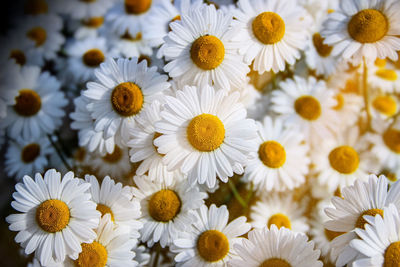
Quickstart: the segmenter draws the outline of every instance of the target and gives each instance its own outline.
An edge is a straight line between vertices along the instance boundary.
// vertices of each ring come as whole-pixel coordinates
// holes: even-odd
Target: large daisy
[[[240,48],[239,52],[244,55],[244,59],[247,64],[253,63],[253,68],[260,73],[272,70],[273,72],[284,71],[286,62],[292,66],[301,55],[300,51],[306,47],[309,36],[308,28],[311,26],[312,19],[305,10],[296,2],[290,1],[268,0],[239,0],[238,5],[239,9],[233,14],[242,29],[238,34],[238,38],[242,40],[243,44]]]
[[[68,172],[61,180],[61,174],[52,169],[44,173],[44,178],[37,172],[35,176],[35,180],[28,176],[23,176],[23,182],[16,185],[16,193],[13,194],[14,201],[11,203],[12,207],[22,213],[9,215],[6,219],[9,224],[10,230],[19,232],[14,240],[22,245],[27,255],[33,252],[43,266],[50,263],[63,261],[67,256],[80,253],[82,250],[80,243],[87,242],[92,242],[96,237],[96,233],[92,230],[98,226],[100,214],[96,209],[96,204],[91,201],[91,195],[87,191],[91,185],[87,183],[83,183],[78,179],[74,177],[74,172]]]
[[[215,187],[217,175],[223,182],[227,182],[234,172],[239,174],[243,173],[243,167],[247,163],[249,152],[255,150],[256,127],[253,119],[246,119],[246,111],[239,101],[240,94],[236,92],[228,95],[224,89],[216,91],[211,87],[207,86],[199,88],[186,86],[180,91],[175,92],[177,97],[165,96],[165,109],[161,114],[162,120],[156,123],[156,131],[162,135],[153,141],[158,148],[158,152],[165,155],[163,159],[169,170],[180,169],[184,174],[188,174],[189,183],[205,184],[210,188]]]
[[[221,11],[216,9],[214,5],[204,5],[200,8],[198,8],[187,14],[182,14],[181,19],[170,23],[171,30],[165,38],[164,51],[165,58],[170,61],[164,68],[171,78],[178,79],[184,84],[202,86],[209,85],[219,89],[223,88],[228,90],[233,86],[237,88],[245,84],[246,80],[246,75],[249,71],[248,66],[242,61],[242,57],[237,54],[237,49],[240,44],[231,40],[237,31],[230,26],[232,19],[231,15],[226,15]]]

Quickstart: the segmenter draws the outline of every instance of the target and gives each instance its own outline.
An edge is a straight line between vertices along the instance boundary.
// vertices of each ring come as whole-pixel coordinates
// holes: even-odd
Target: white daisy
[[[116,1],[114,0],[70,0],[64,5],[64,9],[63,13],[70,15],[74,19],[82,19],[94,17],[99,17],[105,15],[108,10],[113,6]]]
[[[304,216],[305,208],[301,203],[295,202],[292,194],[283,195],[275,194],[266,194],[252,206],[250,216],[252,225],[256,228],[264,228],[266,225],[269,229],[272,225],[276,225],[278,228],[285,227],[295,232],[305,233],[309,230],[309,226],[307,223],[307,218]]]
[[[133,195],[140,201],[142,215],[140,220],[144,225],[141,231],[141,238],[142,242],[146,242],[150,248],[154,243],[159,242],[162,247],[169,246],[178,236],[179,232],[184,231],[195,221],[194,210],[198,209],[204,203],[203,199],[207,197],[207,193],[200,192],[197,186],[190,187],[186,180],[178,177],[169,185],[160,182],[152,181],[146,176],[135,176],[134,181],[137,187],[132,188]]]
[[[300,51],[306,47],[309,36],[308,28],[311,26],[312,19],[305,10],[296,2],[291,1],[265,0],[238,0],[238,10],[233,14],[242,30],[238,33],[237,38],[241,39],[244,43],[239,49],[239,53],[244,54],[244,60],[249,66],[253,61],[253,68],[260,73],[271,70],[276,73],[285,69],[285,62],[292,66],[301,55]]]
[[[103,16],[99,16],[97,17],[91,17],[83,19],[79,21],[75,21],[73,20],[71,21],[73,33],[74,38],[77,39],[83,40],[87,38],[95,38],[102,35],[104,31],[105,27],[104,26],[104,18]]]
[[[131,34],[126,33],[123,35],[118,37],[113,33],[110,41],[113,51],[119,53],[123,56],[127,58],[145,56],[149,57],[153,55],[153,51],[149,44],[148,40],[143,37],[141,31],[134,36],[129,35]],[[140,63],[140,58],[139,61]]]
[[[20,36],[11,34],[11,35],[1,38],[0,43],[1,44],[0,51],[0,62],[5,62],[10,60],[17,64],[21,66],[28,65],[34,65],[35,62],[38,62],[38,59],[32,58],[33,54],[31,53],[26,53],[30,50],[34,48],[34,44],[29,39],[25,38],[20,38]],[[2,69],[7,70],[3,66]]]
[[[96,234],[92,229],[97,227],[99,222],[100,214],[96,209],[95,203],[90,200],[91,196],[87,191],[90,186],[88,183],[81,183],[78,178],[74,178],[73,172],[69,172],[61,180],[61,174],[52,169],[44,173],[44,180],[38,172],[35,176],[35,180],[28,176],[23,176],[23,183],[19,183],[15,186],[17,192],[13,194],[14,201],[11,203],[12,207],[22,213],[9,215],[6,219],[9,224],[10,230],[19,232],[15,238],[16,242],[21,244],[27,254],[34,252],[42,265],[46,265],[52,261],[59,262],[64,260],[67,255],[81,252],[80,242],[91,242],[96,238]]]
[[[389,94],[385,93],[376,93],[376,92],[371,94],[370,101],[370,105],[371,105],[370,109],[372,118],[380,117],[381,118],[385,120],[390,118],[394,116],[398,113],[399,107],[399,99],[394,95]]]
[[[125,177],[130,174],[132,168],[131,164],[129,160],[129,155],[127,147],[120,147],[117,145],[115,145],[112,153],[106,153],[104,156],[94,153],[91,156],[90,162],[91,166],[96,172],[100,176],[105,176],[109,175],[117,179],[121,179]]]
[[[368,84],[372,90],[377,90],[378,92],[389,93],[398,93],[400,90],[400,70],[396,69],[392,64],[387,63],[383,66],[377,66],[375,62],[375,64],[368,64]]]
[[[15,99],[18,95],[18,92],[15,87],[19,80],[19,76],[20,68],[18,65],[11,61],[7,61],[2,63],[0,67],[0,120],[4,119],[7,114],[7,106],[15,104]]]
[[[256,127],[253,119],[246,119],[246,111],[242,104],[238,102],[240,96],[238,92],[229,94],[224,90],[215,91],[212,87],[207,86],[200,88],[185,86],[182,91],[177,91],[176,97],[165,96],[165,110],[161,112],[162,121],[156,123],[156,131],[163,134],[153,142],[158,148],[158,152],[165,155],[163,159],[169,170],[180,169],[182,173],[187,174],[190,183],[206,184],[210,188],[215,187],[217,175],[224,183],[235,173],[242,174],[244,166],[247,162],[249,153],[255,150]]]
[[[299,186],[305,182],[305,176],[309,170],[310,159],[307,154],[309,149],[305,143],[304,138],[301,133],[295,132],[293,128],[284,127],[283,122],[279,119],[274,120],[267,115],[264,119],[263,124],[257,123],[258,129],[257,148],[246,166],[245,171],[244,178],[254,184],[256,190],[261,191],[282,191],[291,190]]]
[[[35,66],[25,66],[20,69],[20,71],[13,76],[13,89],[17,91],[18,95],[15,99],[15,105],[7,107],[7,117],[0,123],[0,127],[7,127],[8,135],[14,138],[23,137],[24,139],[37,138],[43,134],[51,134],[55,129],[61,125],[63,117],[65,113],[63,109],[67,104],[67,99],[65,99],[64,93],[60,91],[61,84],[55,77],[51,76],[49,72],[41,72],[40,68]]]
[[[180,80],[183,84],[192,85],[203,86],[207,85],[229,90],[232,87],[241,87],[246,81],[246,75],[249,71],[248,66],[242,61],[242,57],[236,54],[239,43],[232,41],[233,36],[238,32],[230,26],[232,19],[231,15],[225,15],[221,10],[216,10],[214,5],[204,5],[200,8],[198,8],[187,14],[182,14],[181,19],[170,23],[171,30],[165,38],[164,51],[165,58],[170,61],[164,68],[170,77]]]
[[[341,1],[337,10],[329,15],[323,26],[321,33],[325,39],[325,43],[334,46],[332,55],[340,55],[344,59],[352,61],[354,65],[358,65],[364,57],[368,61],[374,61],[377,57],[383,59],[387,57],[396,61],[398,57],[395,51],[400,49],[400,38],[397,36],[400,35],[400,3],[396,1],[388,0],[377,1],[373,0],[360,1],[354,0]]]
[[[7,172],[8,176],[17,178],[17,180],[21,180],[24,175],[33,176],[37,172],[42,173],[47,165],[48,163],[47,156],[51,155],[54,152],[48,139],[46,136],[37,139],[31,138],[26,140],[19,138],[15,141],[10,141],[5,157],[5,171]]]
[[[20,2],[23,2],[23,8],[24,14],[29,15],[35,16],[45,14],[51,14],[55,13],[59,11],[60,3],[61,0],[51,1],[53,0],[27,0],[23,1]]]
[[[134,249],[135,255],[134,261],[138,262],[138,266],[152,266],[148,263],[150,263],[150,255],[146,246],[142,245],[138,246],[137,245]]]
[[[271,93],[272,110],[281,115],[281,118],[288,124],[296,125],[304,135],[308,143],[314,145],[319,145],[320,140],[328,138],[333,138],[334,134],[337,130],[339,125],[338,116],[333,109],[337,103],[334,97],[334,93],[326,88],[326,84],[323,80],[318,81],[313,77],[309,77],[308,80],[295,75],[294,80],[288,79],[280,83],[281,90],[276,90]]]
[[[121,134],[128,124],[134,124],[136,115],[146,108],[147,104],[151,103],[157,93],[169,88],[170,84],[166,81],[168,76],[161,75],[157,72],[155,67],[147,68],[146,62],[137,63],[137,58],[133,58],[132,60],[119,58],[116,62],[114,59],[110,59],[100,65],[100,69],[95,70],[95,75],[99,82],[90,82],[86,85],[88,89],[82,93],[89,101],[87,108],[94,120],[94,130],[97,132],[103,131],[105,139]]]
[[[218,208],[213,203],[209,209],[204,205],[199,208],[196,213],[197,219],[190,232],[182,233],[182,236],[173,241],[174,245],[171,250],[179,254],[175,257],[176,266],[226,266],[228,261],[237,255],[233,245],[244,239],[239,237],[245,234],[251,229],[250,224],[246,223],[246,218],[243,216],[237,218],[229,223],[228,222],[229,213],[225,205]]]
[[[378,178],[374,175],[370,175],[368,183],[357,180],[353,186],[344,187],[341,191],[342,197],[333,197],[332,201],[334,208],[326,208],[325,211],[330,220],[325,223],[325,228],[332,231],[345,233],[335,238],[332,242],[332,253],[333,257],[337,257],[336,266],[343,266],[353,261],[358,256],[358,252],[349,246],[350,241],[357,237],[355,231],[356,228],[364,228],[367,222],[363,216],[368,215],[374,216],[377,214],[383,214],[383,208],[392,203],[396,205],[396,207],[400,207],[400,183],[396,183],[388,189],[388,183],[386,178],[382,175]]]
[[[322,262],[318,260],[320,254],[319,250],[314,249],[314,244],[312,241],[308,241],[308,237],[304,234],[299,233],[295,233],[287,229],[283,228],[278,229],[274,224],[269,230],[267,227],[260,229],[255,229],[249,232],[248,239],[244,239],[241,244],[235,244],[234,247],[240,257],[240,258],[229,261],[228,266],[237,267],[245,266],[254,267],[258,266],[273,267],[321,267],[323,266]]]

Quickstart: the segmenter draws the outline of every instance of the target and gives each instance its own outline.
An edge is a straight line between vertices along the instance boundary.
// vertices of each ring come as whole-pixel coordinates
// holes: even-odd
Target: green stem
[[[240,195],[235,186],[233,182],[229,179],[228,182],[228,184],[234,196],[240,204],[242,207],[247,208],[247,204],[246,203]]]
[[[57,146],[52,139],[51,135],[47,135],[48,138],[50,142],[56,151],[56,152],[60,158],[64,165],[68,170],[72,170],[71,166],[68,163],[64,156],[60,150]]]
[[[364,57],[363,59],[363,90],[364,102],[367,115],[367,131],[370,131],[371,129],[371,115],[369,101],[369,97],[368,78],[368,71],[366,61]]]

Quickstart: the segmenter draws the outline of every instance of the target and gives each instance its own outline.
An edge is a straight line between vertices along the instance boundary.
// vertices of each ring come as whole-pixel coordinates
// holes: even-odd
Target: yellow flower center
[[[286,160],[286,153],[284,147],[279,143],[275,141],[266,141],[260,145],[258,152],[259,157],[263,164],[270,168],[278,168],[282,167]]]
[[[358,154],[352,147],[348,146],[339,146],[331,151],[329,155],[329,160],[331,167],[340,173],[345,174],[350,174],[357,170],[359,163],[359,156]]]
[[[266,260],[259,265],[259,267],[291,267],[291,264],[290,264],[285,260],[277,258],[271,258]]]
[[[82,162],[84,160],[87,153],[85,149],[86,148],[80,147],[74,152],[74,160],[79,161],[77,162]]]
[[[229,242],[226,236],[221,232],[217,230],[207,230],[200,235],[197,241],[197,249],[201,257],[206,261],[211,262],[215,262],[220,260],[224,258],[228,254],[229,250]]]
[[[193,118],[190,122],[187,128],[187,137],[190,144],[196,149],[203,152],[209,152],[214,150],[220,147],[224,140],[225,136],[225,129],[223,124],[217,116],[209,114],[202,114]]]
[[[396,153],[400,153],[400,131],[395,129],[389,128],[383,134],[383,140],[386,146],[391,150]]]
[[[78,259],[74,261],[76,267],[85,267],[89,266],[92,267],[102,267],[106,266],[108,257],[108,254],[106,248],[98,242],[94,241],[94,242],[89,244],[87,243],[81,243],[82,251],[79,255]]]
[[[41,150],[39,145],[35,143],[34,143],[26,145],[26,146],[22,149],[21,158],[24,163],[30,163],[34,161],[40,154],[40,152]]]
[[[22,66],[25,65],[26,61],[26,57],[24,52],[20,50],[16,49],[11,51],[10,54],[9,58],[14,59],[16,63]]]
[[[13,107],[14,109],[19,115],[27,117],[32,116],[38,113],[41,108],[41,99],[39,95],[33,90],[29,89],[23,89],[19,91],[19,95],[15,98],[15,104]]]
[[[384,68],[385,67],[387,62],[385,61],[387,60],[383,59],[378,58],[375,60],[375,64],[374,62],[375,66],[376,66],[380,68]]]
[[[36,220],[38,224],[43,230],[47,232],[54,233],[62,230],[68,225],[70,218],[70,212],[68,207],[63,201],[55,199],[51,199],[43,202],[37,207],[36,212]]]
[[[380,175],[384,175],[388,180],[392,182],[396,182],[398,180],[396,174],[387,169],[384,169],[380,174]]]
[[[378,111],[383,114],[387,116],[392,116],[396,113],[397,109],[397,104],[394,98],[388,95],[383,95],[385,96],[379,96],[374,99],[372,103],[373,107]]]
[[[142,108],[144,100],[142,91],[135,83],[131,82],[124,82],[115,87],[112,93],[111,97],[111,101],[113,109],[121,116],[128,117],[139,113]]]
[[[41,27],[35,27],[33,28],[27,32],[27,37],[32,40],[36,43],[36,47],[38,47],[44,44],[47,38],[47,34],[45,29]]]
[[[334,107],[332,108],[336,110],[341,110],[343,108],[344,104],[344,98],[342,94],[338,93],[335,97],[336,101],[337,99],[337,105]]]
[[[319,33],[315,33],[312,38],[314,46],[316,50],[321,57],[327,57],[330,55],[333,48],[332,46],[327,45],[323,43],[324,39]]]
[[[375,217],[375,215],[379,214],[380,215],[383,217],[383,210],[381,209],[370,209],[363,212],[362,213],[357,220],[355,226],[357,228],[365,229],[365,224],[367,224],[367,221],[362,217],[365,215],[367,215]]]
[[[142,39],[142,35],[141,32],[138,32],[135,37],[131,36],[127,30],[124,35],[121,36],[121,39],[132,41],[134,42],[135,41],[140,41]],[[140,62],[139,59],[138,62]]]
[[[148,206],[148,210],[151,217],[155,220],[161,222],[167,222],[173,219],[180,212],[181,206],[181,201],[178,195],[173,191],[168,189],[164,189],[159,191],[152,195],[149,201]]]
[[[396,81],[398,78],[396,71],[391,69],[380,69],[376,71],[375,74],[380,78],[387,81]]]
[[[372,43],[376,42],[380,40],[385,36],[388,31],[389,25],[388,21],[385,15],[381,12],[377,10],[373,9],[364,9],[353,15],[348,24],[348,32],[351,37],[358,42],[363,43]]]
[[[48,12],[48,6],[45,0],[29,0],[25,2],[24,10],[25,14],[31,15],[35,15],[44,14]]]
[[[285,23],[283,19],[277,14],[273,12],[263,12],[258,15],[252,22],[252,29],[255,36],[258,40],[264,44],[274,44],[280,41],[283,37],[285,33]]]
[[[346,232],[339,232],[333,231],[326,229],[324,229],[324,231],[326,238],[330,241],[331,241],[335,238],[345,233]]]
[[[291,229],[291,222],[289,218],[285,215],[281,213],[279,213],[272,215],[269,219],[267,224],[269,229],[274,223],[278,228],[284,227],[290,229]]]
[[[319,118],[321,114],[321,108],[320,104],[318,100],[312,96],[301,96],[295,101],[294,106],[296,112],[303,118],[310,121],[315,120]]]
[[[191,47],[190,52],[191,58],[194,63],[200,68],[204,70],[210,70],[214,69],[219,66],[222,62],[224,58],[225,54],[225,49],[223,43],[217,37],[210,35],[206,35],[200,37],[194,41]]]
[[[114,150],[111,154],[106,154],[103,158],[104,161],[110,163],[114,163],[119,162],[123,155],[123,153],[122,149],[115,145]]]
[[[394,242],[389,245],[385,252],[384,258],[384,262],[383,266],[386,267],[395,267],[400,266],[400,241],[396,241],[398,242]]]
[[[155,150],[160,156],[164,156],[164,155],[159,153],[158,151],[158,147],[154,144],[154,140],[161,136],[162,136],[162,134],[158,132],[155,132],[153,138],[153,146]]]
[[[102,215],[103,217],[106,214],[110,214],[111,218],[111,219],[114,223],[114,215],[110,207],[107,206],[103,204],[98,203],[96,208]]]
[[[173,22],[178,20],[182,20],[181,19],[180,15],[175,16],[173,19],[172,19],[168,25]],[[169,27],[171,26],[168,26],[168,30],[170,31],[173,30]]]
[[[83,62],[86,66],[94,68],[94,67],[98,67],[105,59],[105,57],[102,51],[98,49],[91,49],[89,50],[83,54],[82,58]]]
[[[88,27],[95,28],[97,28],[101,26],[104,22],[104,17],[91,17],[93,18],[86,19],[82,21],[82,24]]]
[[[349,93],[357,93],[359,92],[359,88],[357,82],[354,80],[350,79],[346,81],[345,88],[343,90],[344,92]]]
[[[135,14],[135,15],[143,13],[147,11],[151,6],[152,1],[150,0],[125,0],[125,9],[128,14]]]
[[[142,62],[143,60],[147,61],[147,66],[150,66],[152,62],[150,57],[146,55],[140,55],[138,59],[138,63]]]

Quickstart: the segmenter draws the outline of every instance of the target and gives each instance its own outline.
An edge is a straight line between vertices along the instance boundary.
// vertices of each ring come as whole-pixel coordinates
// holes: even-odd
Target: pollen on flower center
[[[274,223],[278,228],[284,227],[290,229],[291,229],[291,222],[289,218],[285,215],[281,213],[277,213],[277,214],[272,215],[269,219],[267,224],[269,229]]]
[[[91,18],[82,20],[82,24],[88,27],[95,28],[97,28],[101,26],[104,22],[104,17],[93,17]]]
[[[387,81],[396,81],[398,78],[396,71],[391,69],[380,69],[376,71],[375,74],[380,78]]]
[[[266,260],[259,265],[259,267],[291,267],[291,264],[290,264],[285,260],[277,258],[271,258]]]
[[[110,214],[111,218],[111,219],[114,223],[114,215],[110,207],[107,206],[103,204],[98,203],[96,208],[101,214],[103,216],[106,214]]]
[[[68,225],[70,218],[70,212],[68,207],[63,201],[55,199],[51,199],[43,202],[37,207],[36,212],[36,220],[38,224],[43,230],[47,232],[54,233],[62,230]]]
[[[39,95],[33,90],[29,89],[23,89],[19,91],[19,95],[15,98],[15,102],[14,109],[19,115],[27,117],[32,116],[38,113],[41,108],[41,99]]]
[[[75,265],[79,267],[84,267],[88,266],[97,267],[102,267],[106,266],[108,257],[108,254],[106,248],[101,244],[96,241],[93,241],[95,242],[89,244],[87,243],[81,243],[82,251],[79,255],[78,259],[74,261]]]
[[[48,12],[48,6],[45,0],[28,0],[25,5],[24,8],[24,13],[30,15],[35,15],[44,14]]]
[[[284,147],[279,143],[275,141],[266,141],[260,145],[258,152],[259,157],[263,164],[270,168],[280,168],[285,163],[286,159],[286,153]]]
[[[90,49],[83,54],[82,59],[85,65],[92,68],[97,67],[105,60],[105,57],[102,51],[98,49]]]
[[[348,146],[339,146],[334,149],[330,152],[328,157],[331,167],[340,173],[345,174],[350,174],[357,170],[357,169],[359,165],[359,156],[358,154],[352,147]]]
[[[41,27],[34,27],[27,32],[27,37],[34,41],[36,43],[36,47],[38,47],[44,44],[47,38],[47,34],[45,29]]]
[[[389,23],[385,15],[380,11],[373,9],[364,9],[353,15],[348,24],[348,32],[351,37],[358,42],[363,43],[372,43],[376,42],[380,40],[385,36],[388,31]]]
[[[134,15],[140,14],[145,12],[150,8],[152,1],[150,0],[125,0],[125,9],[128,14],[136,14]]]
[[[312,38],[314,46],[316,50],[321,57],[327,57],[330,55],[333,48],[332,46],[327,45],[323,43],[324,39],[319,33],[315,33]]]
[[[148,210],[150,215],[154,220],[162,222],[167,222],[171,220],[176,217],[176,215],[180,212],[181,206],[181,201],[178,195],[173,191],[168,189],[164,189],[159,191],[152,195],[149,201],[148,206]]]
[[[390,128],[384,132],[382,137],[385,144],[390,150],[396,153],[400,153],[400,131],[396,129]]]
[[[200,235],[197,241],[197,249],[200,255],[205,261],[212,262],[218,261],[224,258],[228,254],[229,250],[229,242],[226,236],[221,232],[217,230],[207,230]]]
[[[367,224],[367,221],[362,217],[365,215],[367,215],[375,217],[375,215],[379,214],[380,215],[383,217],[383,210],[381,209],[370,209],[363,212],[362,213],[357,220],[355,224],[355,227],[358,228],[365,229],[365,224]]]
[[[142,91],[135,83],[131,82],[124,82],[115,87],[111,95],[111,101],[113,109],[120,115],[123,116],[128,117],[139,113],[142,108],[144,100]]]
[[[114,150],[111,154],[105,154],[107,155],[103,156],[103,160],[109,163],[115,163],[119,161],[122,157],[123,156],[123,152],[117,145],[116,147],[115,145]]]
[[[330,241],[331,241],[335,238],[345,233],[346,232],[339,232],[333,231],[326,229],[324,229],[324,231],[326,238]]]
[[[388,95],[383,95],[385,96],[379,96],[374,99],[372,103],[373,107],[381,113],[387,116],[392,116],[396,113],[397,109],[397,105],[395,99],[392,97]]]
[[[225,136],[225,129],[223,124],[217,116],[209,114],[202,114],[193,118],[190,122],[187,128],[187,137],[190,144],[196,149],[203,152],[209,152],[214,150],[220,147],[224,140]]]
[[[22,149],[21,158],[24,163],[30,163],[34,161],[40,154],[40,150],[41,150],[39,145],[35,143],[34,143],[26,145],[26,146]]]
[[[384,262],[383,266],[385,267],[400,266],[400,241],[398,241],[390,244],[387,248],[385,252],[384,258]]]
[[[285,33],[285,23],[283,19],[277,14],[273,12],[263,12],[254,19],[252,23],[252,29],[255,36],[258,40],[264,44],[274,44],[280,41],[283,37]]]
[[[206,35],[200,37],[194,41],[191,47],[190,52],[191,58],[194,63],[200,68],[204,70],[210,70],[214,69],[219,66],[222,62],[225,56],[225,49],[223,44],[221,40],[214,36],[210,35]]]
[[[315,120],[319,118],[321,114],[321,108],[320,104],[318,100],[312,96],[302,96],[295,100],[294,106],[296,113],[297,113],[303,118],[307,120]]]

